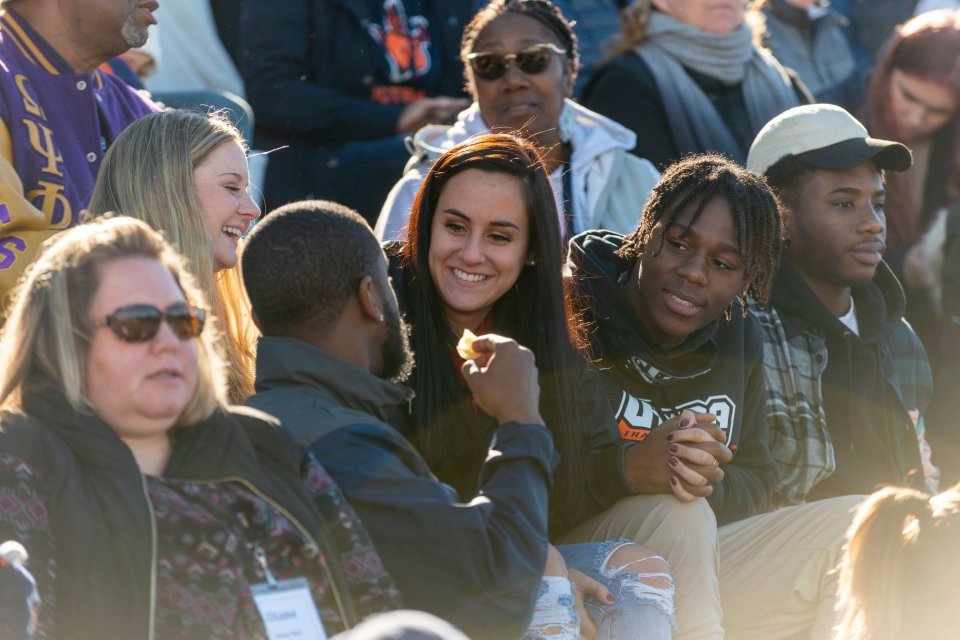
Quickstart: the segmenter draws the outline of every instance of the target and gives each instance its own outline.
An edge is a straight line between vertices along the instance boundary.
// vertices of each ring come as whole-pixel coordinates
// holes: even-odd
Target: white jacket
[[[572,110],[574,125],[570,142],[573,198],[573,230],[575,234],[590,229],[601,228],[626,234],[636,229],[642,207],[660,176],[652,163],[628,153],[636,144],[636,134],[621,125],[570,100],[566,100],[565,108]],[[440,154],[472,136],[490,131],[481,117],[478,104],[474,103],[460,114],[454,125],[429,125],[419,130],[412,139],[412,155],[404,175],[392,189],[385,202],[375,228],[376,235],[381,241],[401,239],[416,193],[427,171]],[[559,215],[563,215],[562,166],[550,176]]]

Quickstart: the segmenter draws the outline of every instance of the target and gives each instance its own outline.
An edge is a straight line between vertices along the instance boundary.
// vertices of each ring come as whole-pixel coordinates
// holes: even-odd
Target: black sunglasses
[[[546,70],[549,65],[552,54],[564,55],[567,51],[551,43],[541,43],[528,46],[513,54],[503,55],[486,52],[476,52],[467,55],[467,60],[474,72],[479,78],[492,81],[501,78],[506,72],[510,61],[514,60],[518,68],[524,73],[530,75],[536,75]]]
[[[121,307],[106,317],[94,320],[94,327],[108,326],[117,337],[124,341],[133,343],[149,341],[155,337],[159,331],[162,322],[166,321],[176,336],[182,340],[198,337],[201,333],[205,323],[205,313],[203,309],[183,302],[171,304],[166,310],[161,310],[152,305],[138,304]]]

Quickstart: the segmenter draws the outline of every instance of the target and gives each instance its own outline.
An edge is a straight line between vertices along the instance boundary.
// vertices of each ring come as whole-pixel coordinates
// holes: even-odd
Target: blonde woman
[[[225,116],[184,110],[171,110],[150,115],[135,122],[117,137],[104,158],[88,209],[92,217],[114,211],[143,220],[164,234],[187,259],[194,276],[212,303],[212,312],[219,320],[224,331],[223,353],[228,366],[229,401],[238,405],[253,392],[253,347],[256,336],[237,266],[237,244],[261,211],[250,195],[245,143],[237,130]]]
[[[78,226],[57,236],[22,282],[0,343],[0,540],[17,540],[26,549],[41,599],[38,638],[88,640],[103,638],[268,638],[256,585],[297,579],[321,624],[330,636],[375,612],[397,607],[397,594],[359,520],[324,470],[309,456],[299,463],[266,414],[226,406],[217,324],[205,316],[206,299],[180,257],[158,233],[139,220],[115,216]],[[364,574],[343,568],[363,560]]]
[[[922,638],[926,640],[956,639],[960,618],[956,607],[960,590],[960,483],[950,489],[934,496],[906,488],[888,487],[874,493],[859,509],[848,534],[847,550],[841,566],[839,590],[841,621],[835,635],[836,640],[898,640],[904,638]]]
[[[787,109],[812,100],[805,88],[767,51],[758,47],[746,18],[747,0],[636,0],[622,11],[617,55],[598,68],[582,96],[583,105],[618,122],[637,134],[638,141],[632,152],[651,161],[661,171],[675,161],[690,153],[719,152],[743,164],[754,135],[773,117]]]

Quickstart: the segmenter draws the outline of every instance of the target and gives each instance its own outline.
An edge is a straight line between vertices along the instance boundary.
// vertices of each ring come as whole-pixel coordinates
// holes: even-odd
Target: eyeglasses
[[[145,342],[154,338],[158,333],[162,322],[166,321],[176,336],[181,340],[198,337],[201,333],[205,323],[205,313],[203,309],[183,302],[171,304],[166,310],[161,310],[152,305],[137,304],[121,307],[106,317],[94,320],[94,327],[108,326],[117,337],[124,341],[132,343]]]
[[[525,74],[534,75],[541,73],[548,68],[551,58],[551,54],[565,55],[567,51],[551,43],[541,43],[528,46],[513,54],[503,55],[486,52],[476,52],[467,55],[467,60],[474,72],[479,78],[490,81],[498,79],[505,75],[510,61],[514,61],[519,69]]]

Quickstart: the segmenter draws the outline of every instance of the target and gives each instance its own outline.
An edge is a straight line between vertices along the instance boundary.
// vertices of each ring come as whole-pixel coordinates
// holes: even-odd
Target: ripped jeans
[[[673,602],[674,585],[670,574],[657,570],[648,572],[644,566],[646,561],[663,562],[651,551],[622,563],[616,553],[629,545],[635,549],[641,549],[626,539],[600,543],[582,543],[557,546],[568,568],[578,570],[606,587],[616,600],[613,604],[602,603],[591,597],[585,599],[585,607],[597,629],[597,640],[669,640],[675,624]],[[580,620],[574,609],[574,585],[565,577],[543,577],[533,619],[523,640],[580,640]]]

